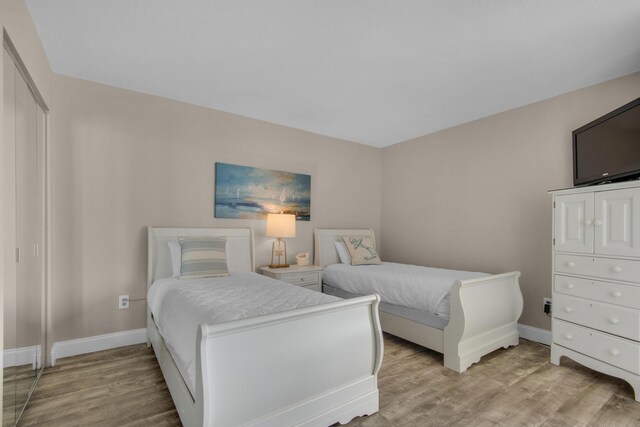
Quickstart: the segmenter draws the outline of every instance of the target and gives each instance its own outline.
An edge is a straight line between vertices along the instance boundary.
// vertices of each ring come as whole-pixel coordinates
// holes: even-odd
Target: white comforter
[[[381,264],[356,266],[344,264],[333,264],[326,267],[323,271],[323,282],[331,286],[354,294],[365,295],[377,293],[383,302],[421,310],[436,314],[442,315],[444,310],[438,307],[443,300],[448,296],[455,281],[489,276],[485,273],[450,270],[387,262]],[[448,303],[445,311],[448,316]]]
[[[156,324],[192,393],[195,389],[195,351],[197,327],[202,323],[212,324],[226,322],[337,301],[341,299],[279,281],[254,273],[232,273],[229,277],[183,280],[172,278],[160,279],[151,286],[148,292],[148,302]]]

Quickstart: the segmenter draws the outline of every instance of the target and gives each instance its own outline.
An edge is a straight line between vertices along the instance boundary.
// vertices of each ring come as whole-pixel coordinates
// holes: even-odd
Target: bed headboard
[[[238,272],[254,272],[254,255],[253,232],[251,228],[172,228],[148,227],[148,268],[147,287],[160,278],[171,277],[172,271],[168,242],[172,240],[176,240],[181,237],[227,237],[227,262],[230,270]]]
[[[342,241],[342,236],[349,235],[359,235],[357,236],[370,235],[376,248],[375,236],[373,230],[369,228],[365,229],[326,229],[314,228],[314,264],[324,267],[331,264],[341,263],[334,245],[334,241]]]

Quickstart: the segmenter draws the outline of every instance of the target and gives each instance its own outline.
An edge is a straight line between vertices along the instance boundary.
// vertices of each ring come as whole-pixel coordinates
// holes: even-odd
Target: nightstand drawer
[[[276,268],[262,267],[261,269],[263,274],[273,278],[291,284],[320,292],[322,287],[320,287],[321,281],[322,267],[318,266],[291,266],[286,268]]]
[[[633,308],[640,309],[640,287],[580,278],[561,275],[555,275],[554,280],[554,290],[559,293],[571,295],[628,307]]]
[[[624,339],[611,336],[582,327],[554,319],[552,327],[553,329],[553,339],[554,343],[634,373],[640,375],[640,346],[636,343],[631,342]]]
[[[297,285],[304,286],[311,285],[319,283],[318,276],[318,272],[309,272],[307,273],[283,274],[279,279],[286,282]]]
[[[555,294],[553,304],[553,316],[570,322],[581,324],[602,331],[637,341],[640,340],[640,311],[622,307],[559,294]]]
[[[630,260],[571,255],[557,254],[555,260],[555,268],[556,272],[564,273],[573,275],[590,276],[619,281],[640,282],[640,261]]]

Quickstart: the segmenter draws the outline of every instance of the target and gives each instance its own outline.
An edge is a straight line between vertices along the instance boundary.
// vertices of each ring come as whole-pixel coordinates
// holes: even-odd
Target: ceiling
[[[272,0],[26,0],[54,72],[65,75],[217,109],[312,132],[379,147],[383,147],[634,72],[640,71],[640,1],[632,0]]]

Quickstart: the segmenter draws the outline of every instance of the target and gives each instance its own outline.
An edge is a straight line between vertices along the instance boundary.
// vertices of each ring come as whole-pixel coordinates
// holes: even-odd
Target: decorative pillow
[[[344,242],[340,241],[339,243],[337,240],[334,244],[338,254],[340,260],[342,264],[346,264],[350,265],[351,263],[351,257],[349,252]]]
[[[170,250],[170,256],[172,268],[172,277],[179,277],[181,272],[181,247],[178,241],[172,241],[174,240],[168,242],[169,252]]]
[[[342,238],[351,256],[351,265],[381,264],[381,261],[376,250],[372,237],[367,235],[365,236],[343,236]]]
[[[189,237],[189,238],[179,238],[181,249],[181,268],[180,279],[188,279],[229,276],[226,257],[226,237]]]

